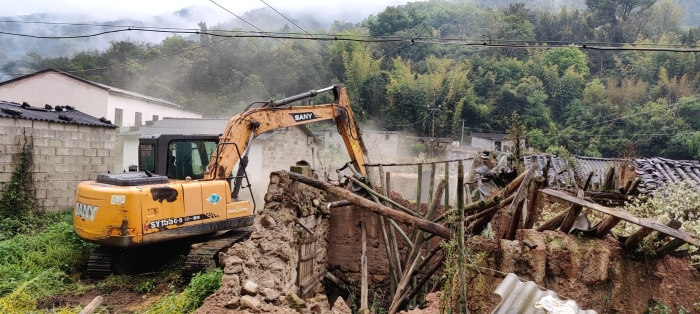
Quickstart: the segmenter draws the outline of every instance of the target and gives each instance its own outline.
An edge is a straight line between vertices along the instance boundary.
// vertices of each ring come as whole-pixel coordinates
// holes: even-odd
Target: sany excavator
[[[88,265],[88,275],[96,277],[128,271],[139,263],[146,263],[155,256],[158,248],[170,247],[156,244],[171,243],[175,240],[203,239],[204,243],[198,252],[190,252],[186,264],[193,273],[200,264],[211,265],[214,254],[248,234],[233,232],[234,236],[212,238],[212,234],[253,225],[254,207],[249,201],[237,199],[244,177],[247,181],[245,169],[248,162],[248,149],[256,136],[275,129],[331,119],[335,120],[355,169],[365,175],[364,161],[366,152],[345,88],[336,85],[321,90],[312,91],[280,100],[268,102],[257,108],[248,108],[230,119],[218,142],[191,140],[192,136],[172,140],[167,144],[140,145],[139,149],[141,164],[152,165],[143,171],[133,172],[100,174],[95,181],[83,181],[77,186],[73,223],[77,235],[84,240],[101,245],[90,258]],[[332,104],[289,106],[290,103],[312,97],[324,91],[332,91],[335,97]],[[240,164],[236,174],[231,175],[236,164]],[[210,160],[207,166],[203,167],[201,160]]]

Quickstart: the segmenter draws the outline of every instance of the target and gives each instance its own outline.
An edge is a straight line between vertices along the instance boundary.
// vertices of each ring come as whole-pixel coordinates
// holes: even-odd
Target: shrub
[[[163,297],[150,309],[146,313],[158,314],[163,313],[189,313],[195,310],[202,305],[205,298],[219,289],[223,272],[220,268],[208,272],[196,274],[183,292],[179,294],[171,293]]]

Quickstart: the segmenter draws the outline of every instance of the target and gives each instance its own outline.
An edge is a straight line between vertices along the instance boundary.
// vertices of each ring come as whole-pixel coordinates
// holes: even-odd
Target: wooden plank
[[[301,261],[307,261],[313,259],[318,256],[318,252],[310,254],[304,256],[299,259]]]
[[[527,189],[530,183],[531,178],[538,169],[538,164],[534,163],[526,172],[524,177],[519,186],[514,200],[511,204],[507,211],[507,214],[512,215],[516,209],[521,203],[526,194]]]
[[[678,239],[673,239],[665,244],[661,247],[656,250],[656,255],[658,256],[662,256],[671,252],[682,246],[682,245],[686,243],[682,240]]]
[[[686,242],[700,247],[700,242],[697,236],[689,233],[671,228],[655,220],[646,218],[639,218],[627,212],[621,211],[617,209],[607,207],[572,196],[562,192],[550,189],[543,189],[540,192],[572,203],[598,211],[647,228],[658,231],[669,236],[681,239]]]
[[[285,172],[291,179],[328,192],[332,194],[345,199],[365,209],[394,220],[436,235],[445,238],[450,238],[452,231],[446,227],[421,218],[415,217],[373,202],[354,194],[349,191],[322,181],[317,180],[291,172]]]
[[[369,309],[368,300],[368,269],[366,251],[366,227],[364,222],[360,222],[361,232],[361,305],[360,309]]]
[[[318,279],[314,276],[309,276],[302,284],[301,282],[300,288],[302,292],[301,294],[303,295],[307,293],[311,288],[315,287],[318,283]]]

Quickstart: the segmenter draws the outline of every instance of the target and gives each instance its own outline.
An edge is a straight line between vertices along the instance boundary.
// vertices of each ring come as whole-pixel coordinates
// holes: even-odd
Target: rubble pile
[[[221,289],[208,298],[197,313],[224,313],[228,311],[234,312],[301,313],[330,313],[329,303],[323,292],[322,278],[326,271],[326,257],[328,225],[328,212],[324,202],[325,196],[323,192],[289,180],[283,173],[273,172],[270,177],[270,183],[265,199],[266,203],[264,209],[257,213],[251,236],[245,241],[237,243],[224,252],[219,253],[219,260],[224,270]],[[304,300],[298,284],[299,258],[301,244],[308,242],[310,236],[314,238],[316,253],[312,276],[316,276],[316,286],[311,289],[318,293],[315,297]],[[312,221],[312,227],[302,226],[302,221]]]

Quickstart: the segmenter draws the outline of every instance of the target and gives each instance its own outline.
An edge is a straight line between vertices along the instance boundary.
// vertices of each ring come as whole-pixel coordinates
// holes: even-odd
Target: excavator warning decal
[[[300,113],[290,114],[291,117],[294,122],[300,122],[314,119],[319,118],[312,112],[302,112]]]
[[[194,215],[182,217],[163,219],[152,221],[144,225],[144,231],[151,229],[157,229],[160,231],[165,230],[167,226],[174,225],[181,225],[185,223],[190,222],[201,220],[209,219],[218,217],[218,215],[211,213],[203,213],[205,214]]]

